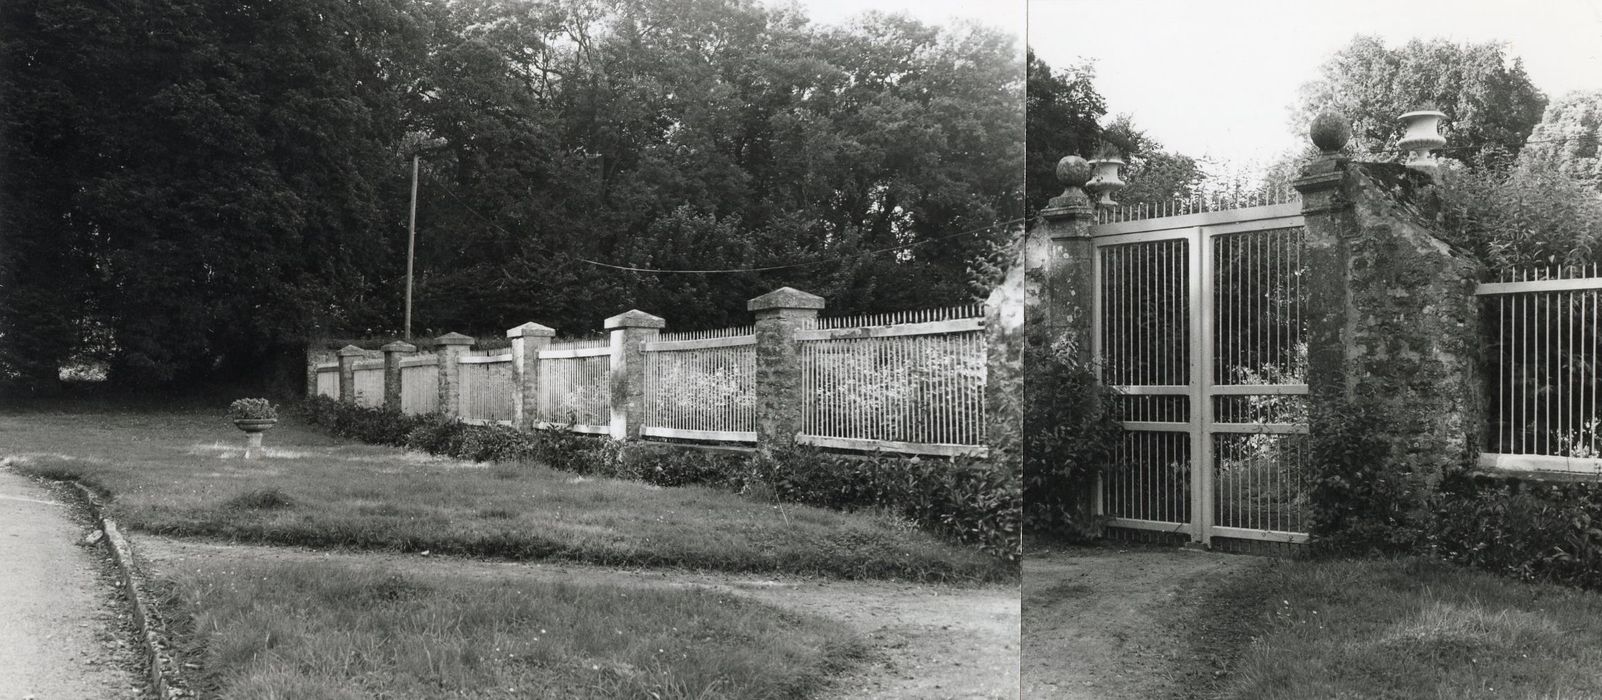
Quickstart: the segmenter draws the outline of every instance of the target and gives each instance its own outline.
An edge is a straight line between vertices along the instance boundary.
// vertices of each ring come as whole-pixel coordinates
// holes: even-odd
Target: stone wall
[[[1472,291],[1481,274],[1480,266],[1433,235],[1430,174],[1394,164],[1358,163],[1328,157],[1310,167],[1296,186],[1302,193],[1308,237],[1306,256],[1309,278],[1309,395],[1314,443],[1336,431],[1344,415],[1365,411],[1377,427],[1366,438],[1381,446],[1386,469],[1403,487],[1398,495],[1416,509],[1428,508],[1444,476],[1469,468],[1478,453],[1482,420],[1478,306]]]

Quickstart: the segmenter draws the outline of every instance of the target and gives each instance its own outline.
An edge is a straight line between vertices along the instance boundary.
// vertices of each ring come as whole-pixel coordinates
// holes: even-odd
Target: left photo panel
[[[798,0],[131,0],[111,6],[74,0],[17,0],[0,7],[0,500],[0,556],[0,695],[47,698],[297,697],[996,699],[1018,698],[1030,311],[1040,292],[1026,276],[1026,3]]]

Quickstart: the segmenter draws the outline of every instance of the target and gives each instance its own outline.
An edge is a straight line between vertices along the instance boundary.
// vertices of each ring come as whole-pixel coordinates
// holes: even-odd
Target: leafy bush
[[[1117,418],[1117,393],[1101,384],[1094,368],[1076,362],[1069,348],[1034,342],[1025,353],[1026,386],[1023,487],[1024,520],[1030,532],[1082,537],[1096,534],[1093,503],[1096,476],[1111,460],[1123,438],[1123,429]]]
[[[877,454],[866,456],[831,453],[799,446],[755,459],[756,476],[781,500],[837,509],[882,508],[913,521],[923,528],[960,542],[976,544],[985,552],[1014,562],[1021,556],[1021,514],[1023,491],[1017,473],[992,461],[931,459]]]
[[[232,402],[229,409],[230,418],[236,420],[277,420],[277,414],[275,407],[267,399],[259,398],[241,398]]]
[[[1443,558],[1527,581],[1544,581],[1602,590],[1602,483],[1548,483],[1481,476],[1461,478],[1447,483],[1443,504],[1429,536],[1432,551]]]
[[[1309,527],[1316,550],[1332,553],[1405,552],[1419,545],[1428,527],[1428,511],[1419,510],[1420,496],[1407,471],[1398,467],[1384,438],[1385,418],[1370,399],[1357,398],[1338,407],[1319,410],[1311,419],[1325,428],[1312,434],[1309,470]]]
[[[577,434],[558,428],[527,432],[500,425],[472,426],[437,414],[412,416],[389,410],[362,407],[319,396],[306,399],[301,408],[308,422],[343,437],[480,461],[538,462],[557,470],[642,481],[663,486],[704,485],[755,494],[770,493],[779,500],[835,509],[878,508],[888,510],[955,541],[975,544],[988,553],[1015,562],[1021,554],[1020,520],[1023,492],[1017,473],[985,461],[908,458],[881,454],[869,456],[839,454],[803,447],[755,456],[658,443],[624,443],[600,437]]]

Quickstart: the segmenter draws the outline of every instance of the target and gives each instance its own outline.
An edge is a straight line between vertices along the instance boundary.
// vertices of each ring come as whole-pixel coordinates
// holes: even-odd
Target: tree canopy
[[[1519,58],[1507,56],[1502,45],[1495,43],[1454,43],[1443,39],[1413,40],[1397,48],[1387,48],[1378,37],[1359,36],[1320,65],[1320,77],[1304,85],[1292,117],[1295,133],[1305,133],[1314,116],[1331,111],[1351,120],[1353,132],[1351,148],[1367,157],[1386,157],[1403,132],[1397,117],[1411,111],[1431,108],[1449,116],[1441,131],[1449,140],[1450,156],[1474,165],[1516,155],[1540,118],[1547,99],[1530,81]]]
[[[1598,153],[1602,140],[1602,90],[1573,91],[1548,105],[1540,123],[1535,126],[1517,161],[1521,169],[1554,171],[1584,184],[1602,193],[1602,154]]]
[[[531,319],[576,334],[631,306],[662,315],[677,329],[748,322],[746,299],[784,284],[824,295],[835,312],[882,310],[967,302],[967,272],[1023,214],[1024,85],[1010,37],[974,25],[942,30],[901,16],[869,14],[847,27],[814,26],[801,13],[745,0],[583,0],[548,4],[501,0],[245,0],[128,0],[112,6],[81,0],[19,0],[0,7],[0,377],[47,384],[68,357],[91,353],[111,361],[114,377],[140,383],[197,379],[243,370],[320,335],[395,335],[401,327],[410,159],[420,157],[415,332],[494,333]],[[594,265],[585,260],[626,267],[713,270],[786,266],[757,273],[650,274]]]

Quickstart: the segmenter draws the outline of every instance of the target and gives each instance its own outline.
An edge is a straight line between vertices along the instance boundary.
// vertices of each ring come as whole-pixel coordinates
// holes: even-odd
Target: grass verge
[[[268,435],[263,459],[242,460],[243,436],[216,410],[70,406],[49,410],[0,410],[0,455],[20,470],[53,478],[79,480],[111,496],[107,514],[129,528],[166,535],[213,537],[271,544],[408,551],[521,559],[558,558],[604,565],[678,567],[736,572],[775,572],[850,578],[893,578],[922,581],[979,581],[1015,579],[1016,570],[997,558],[947,543],[896,517],[773,503],[701,487],[664,488],[636,482],[576,476],[532,465],[483,465],[360,444],[326,436],[286,416]]]
[[[1243,653],[1224,696],[1243,698],[1555,698],[1602,697],[1602,595],[1548,585],[1521,583],[1452,565],[1416,559],[1276,562],[1261,578],[1237,584],[1273,592],[1260,615],[1267,621],[1263,632]]]
[[[839,625],[790,613],[726,594],[700,590],[657,590],[598,585],[477,580],[436,574],[400,573],[383,566],[322,562],[187,562],[158,583],[165,599],[160,601],[185,661],[201,669],[191,688],[208,697],[370,698],[375,697],[582,698],[799,698],[814,692],[829,674],[860,652],[858,641]]]

